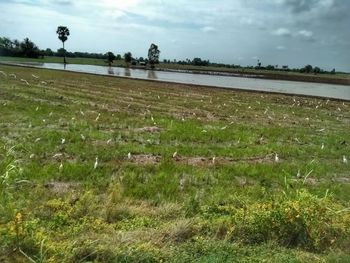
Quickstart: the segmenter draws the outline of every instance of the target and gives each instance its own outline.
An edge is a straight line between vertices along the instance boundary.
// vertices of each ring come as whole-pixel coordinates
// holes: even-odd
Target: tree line
[[[31,58],[37,58],[47,56],[52,56],[63,57],[65,64],[66,62],[66,57],[73,58],[83,58],[104,59],[111,66],[115,60],[124,60],[127,66],[134,65],[145,65],[149,64],[153,69],[159,62],[160,51],[157,45],[152,43],[148,51],[148,58],[133,58],[131,52],[126,52],[123,56],[120,54],[114,55],[114,53],[110,51],[106,53],[72,52],[66,51],[64,44],[70,34],[69,29],[63,26],[59,26],[57,29],[58,38],[62,41],[63,47],[55,51],[48,48],[44,50],[40,50],[37,45],[28,38],[26,38],[22,41],[12,40],[6,37],[0,37],[0,56],[26,57]],[[301,68],[294,68],[292,69],[287,66],[269,65],[263,66],[259,60],[257,66],[244,66],[232,64],[217,63],[197,57],[196,57],[191,60],[187,58],[186,60],[170,60],[164,59],[162,63],[185,65],[189,65],[206,67],[233,68],[267,70],[274,70],[296,72],[311,74],[320,74],[327,73],[334,74],[336,73],[335,69],[330,71],[324,70],[317,66],[307,65]]]

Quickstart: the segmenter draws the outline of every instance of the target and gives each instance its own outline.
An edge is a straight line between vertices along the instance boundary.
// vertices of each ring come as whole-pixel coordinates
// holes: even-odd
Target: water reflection
[[[158,79],[156,72],[153,70],[148,70],[148,79]]]
[[[124,76],[129,77],[131,76],[131,72],[129,68],[125,68],[124,72]]]
[[[108,67],[107,71],[109,75],[114,75],[114,71],[112,67]]]
[[[275,80],[262,79],[238,77],[195,74],[188,73],[172,72],[125,68],[88,65],[70,64],[66,64],[66,70],[89,73],[110,75],[136,78],[141,79],[148,79],[165,81],[178,83],[193,84],[199,85],[242,89],[272,92],[306,95],[336,98],[346,100],[350,100],[350,85],[345,85],[323,84],[318,83],[302,82]],[[22,65],[27,65],[38,67],[54,69],[60,69],[64,68],[64,65],[56,63],[32,64],[34,63],[19,63]]]

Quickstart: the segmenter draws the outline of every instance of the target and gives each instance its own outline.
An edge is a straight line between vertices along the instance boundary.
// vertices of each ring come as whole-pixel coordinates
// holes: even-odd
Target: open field
[[[345,159],[350,159],[350,103],[323,99],[208,88],[57,71],[7,66],[0,66],[0,262],[301,262],[350,262],[350,165]]]
[[[206,73],[210,74],[211,72],[226,73],[249,75],[260,75],[262,78],[287,80],[296,81],[306,81],[313,82],[337,84],[350,85],[350,74],[346,73],[338,73],[334,75],[330,74],[308,74],[295,72],[279,71],[260,70],[241,68],[230,68],[207,66],[208,67],[201,66],[185,65],[162,63],[156,65],[157,70],[175,70],[190,71],[194,73]],[[62,63],[63,59],[62,57],[46,57],[43,59],[37,59],[14,57],[8,57],[0,56],[0,62],[23,62],[56,63]],[[85,64],[92,65],[107,66],[107,62],[102,59],[76,58],[67,58],[68,63],[75,64]],[[124,60],[115,60],[112,66],[122,67],[126,67]],[[139,66],[140,69],[145,67]]]

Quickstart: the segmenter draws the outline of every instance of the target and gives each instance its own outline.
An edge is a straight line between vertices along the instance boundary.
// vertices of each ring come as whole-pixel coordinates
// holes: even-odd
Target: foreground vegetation
[[[0,216],[0,262],[245,262],[350,262],[350,180],[348,159],[350,151],[349,133],[350,103],[318,99],[170,84],[0,65]]]

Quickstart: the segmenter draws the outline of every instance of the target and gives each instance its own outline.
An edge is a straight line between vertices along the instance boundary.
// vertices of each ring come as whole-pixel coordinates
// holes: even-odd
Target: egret
[[[36,144],[38,142],[42,139],[40,138],[36,138],[35,141]]]
[[[62,155],[62,153],[58,153],[54,155],[53,154],[53,158],[61,157]]]
[[[97,122],[98,121],[100,117],[100,113],[98,113],[98,115],[95,120]]]
[[[112,141],[112,139],[108,139],[110,140],[107,140],[107,144],[110,144]]]
[[[215,164],[216,159],[215,155],[212,159],[212,163]]]
[[[35,157],[35,154],[31,154],[29,158],[31,159]]]
[[[95,158],[94,168],[95,170],[98,166],[98,157]]]
[[[59,171],[62,172],[63,168],[63,163],[61,162],[59,167]]]
[[[132,156],[130,152],[129,152],[127,156],[130,161],[132,158]]]
[[[85,141],[86,138],[85,137],[82,133],[81,135],[80,135],[82,140]]]
[[[346,164],[348,163],[347,159],[345,155],[343,155],[343,163]]]
[[[279,158],[277,152],[275,155],[275,159],[274,157],[275,162],[279,162]]]
[[[324,143],[322,143],[321,148],[322,151],[324,148]]]
[[[174,158],[178,157],[177,156],[177,151],[175,151],[172,156]]]
[[[29,85],[28,81],[24,79],[20,79],[20,81],[26,83],[24,84]]]
[[[65,143],[65,139],[63,137],[61,140],[61,144],[64,144]]]

